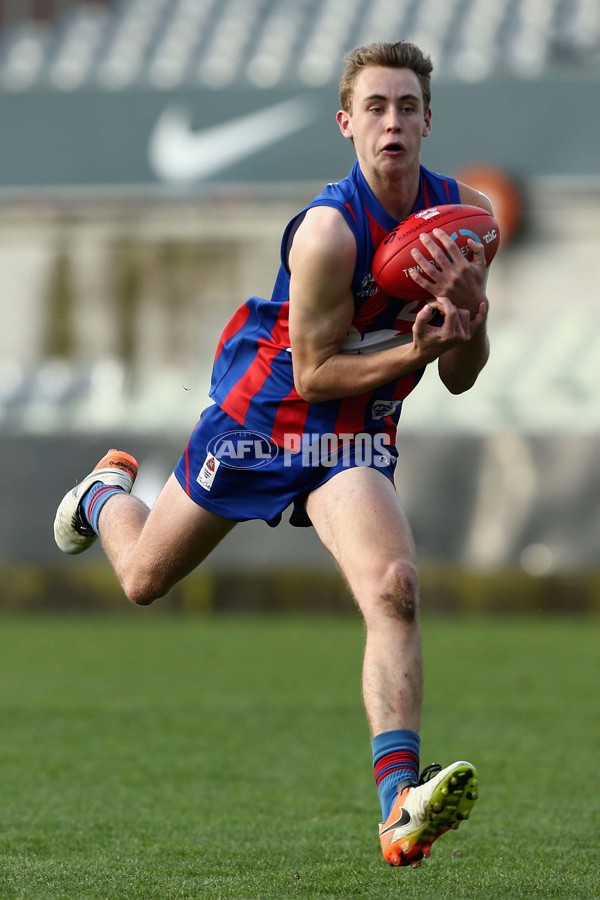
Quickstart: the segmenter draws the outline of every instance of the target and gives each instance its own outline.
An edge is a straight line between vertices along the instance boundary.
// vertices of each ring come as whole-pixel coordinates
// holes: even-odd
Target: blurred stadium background
[[[401,424],[398,487],[414,528],[424,569],[446,604],[510,606],[596,608],[600,509],[600,356],[594,322],[600,308],[595,264],[600,254],[600,2],[593,0],[185,0],[0,0],[0,476],[1,480],[0,553],[3,605],[10,607],[85,593],[84,601],[113,594],[99,552],[65,561],[52,543],[52,518],[63,491],[111,445],[124,445],[142,462],[138,493],[151,503],[171,470],[205,401],[216,338],[233,309],[252,293],[269,294],[277,267],[280,232],[291,215],[327,181],[344,177],[353,157],[334,124],[342,54],[360,42],[410,37],[434,58],[433,133],[424,146],[427,165],[472,181],[492,195],[506,237],[490,276],[492,357],[475,390],[460,399],[445,394],[432,371],[406,405]],[[240,578],[246,596],[260,604],[329,603],[335,588],[331,563],[311,532],[251,523],[221,546],[182,596],[189,605],[211,605],[216,583],[221,604],[238,603]],[[447,574],[459,570],[479,580],[475,589]]]

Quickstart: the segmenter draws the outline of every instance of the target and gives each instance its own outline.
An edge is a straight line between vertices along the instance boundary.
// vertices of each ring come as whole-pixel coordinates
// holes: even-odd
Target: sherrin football
[[[407,300],[428,300],[432,295],[414,282],[409,272],[416,269],[421,272],[421,267],[416,264],[410,251],[417,247],[426,258],[430,256],[420,239],[421,234],[431,233],[434,228],[441,228],[448,233],[469,260],[473,253],[467,245],[468,238],[483,244],[487,267],[491,263],[499,247],[500,235],[497,221],[489,212],[476,206],[461,204],[448,204],[425,209],[411,215],[390,232],[377,248],[372,263],[372,274],[379,287],[390,295]]]

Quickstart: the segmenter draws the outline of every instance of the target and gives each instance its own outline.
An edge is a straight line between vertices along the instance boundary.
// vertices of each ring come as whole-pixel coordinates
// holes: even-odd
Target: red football
[[[461,204],[449,204],[425,209],[413,214],[403,221],[387,235],[375,252],[372,265],[372,274],[379,287],[387,293],[398,298],[428,300],[432,295],[414,282],[410,274],[411,270],[418,269],[410,251],[416,247],[428,258],[428,252],[420,240],[422,234],[431,233],[434,228],[441,228],[450,235],[467,258],[471,258],[472,254],[467,245],[468,237],[483,244],[487,266],[491,263],[498,249],[500,237],[498,223],[490,213],[479,207]]]

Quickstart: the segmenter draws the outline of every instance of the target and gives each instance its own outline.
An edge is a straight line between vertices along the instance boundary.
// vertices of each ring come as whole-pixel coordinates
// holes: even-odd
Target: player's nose
[[[386,118],[386,130],[389,132],[395,132],[400,130],[401,126],[401,119],[399,114],[396,109],[392,107],[387,111]]]

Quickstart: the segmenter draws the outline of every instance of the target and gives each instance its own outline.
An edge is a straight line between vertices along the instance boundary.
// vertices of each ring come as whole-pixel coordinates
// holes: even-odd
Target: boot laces
[[[429,765],[422,771],[417,783],[417,787],[425,784],[434,777],[442,770],[442,765],[435,763]]]

